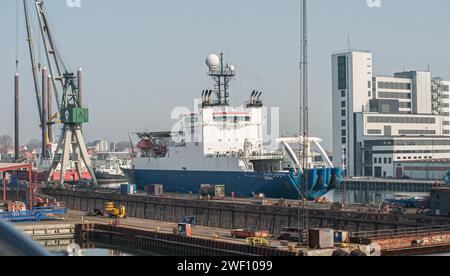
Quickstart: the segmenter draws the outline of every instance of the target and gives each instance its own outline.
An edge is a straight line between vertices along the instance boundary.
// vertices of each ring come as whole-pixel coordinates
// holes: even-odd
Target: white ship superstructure
[[[183,115],[177,128],[169,132],[144,132],[138,133],[140,140],[138,147],[141,153],[134,157],[131,172],[138,185],[163,184],[165,191],[186,193],[197,192],[202,184],[224,184],[227,193],[233,193],[239,196],[250,196],[261,192],[271,197],[298,198],[305,196],[305,188],[301,186],[302,181],[311,182],[309,195],[323,195],[332,185],[333,179],[340,182],[340,170],[334,170],[327,156],[323,157],[326,162],[319,173],[316,167],[303,171],[303,167],[289,143],[301,143],[301,138],[277,139],[273,142],[280,146],[276,150],[265,148],[264,143],[267,138],[264,126],[268,120],[261,98],[263,92],[253,91],[248,102],[243,106],[233,107],[229,105],[228,85],[235,75],[234,66],[224,64],[222,56],[210,55],[207,59],[209,74],[215,81],[214,89],[202,91],[202,99],[196,111]],[[289,169],[284,168],[287,156],[291,159],[293,166]],[[316,138],[311,138],[311,143],[317,143],[319,149],[326,155]]]

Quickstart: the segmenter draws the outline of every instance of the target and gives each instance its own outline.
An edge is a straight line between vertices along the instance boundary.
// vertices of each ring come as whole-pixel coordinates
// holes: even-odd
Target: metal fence
[[[354,238],[379,239],[395,237],[412,235],[431,234],[437,234],[446,232],[450,232],[450,225],[442,225],[440,226],[417,227],[415,228],[407,228],[391,230],[382,230],[374,231],[358,232],[352,233],[350,237]]]

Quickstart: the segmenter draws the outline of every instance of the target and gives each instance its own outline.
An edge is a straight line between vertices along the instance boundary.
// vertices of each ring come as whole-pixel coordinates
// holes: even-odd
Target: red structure
[[[29,192],[29,205],[30,211],[33,207],[33,194],[34,196],[33,190],[32,169],[32,164],[18,164],[0,163],[0,172],[3,176],[3,203],[6,204],[7,197],[6,192],[6,173],[11,172],[13,172],[21,170],[25,170],[28,172]]]

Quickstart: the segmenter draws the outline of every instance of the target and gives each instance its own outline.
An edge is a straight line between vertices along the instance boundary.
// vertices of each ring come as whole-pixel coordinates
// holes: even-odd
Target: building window
[[[378,82],[378,87],[381,89],[387,89],[404,90],[411,90],[411,84],[409,83],[388,82],[387,82]]]
[[[344,118],[346,115],[346,110],[341,110],[341,114]]]
[[[377,164],[377,158],[374,158],[374,164]]]
[[[346,97],[346,92],[347,91],[343,90],[341,92],[341,97]]]
[[[346,122],[347,121],[343,120],[342,119],[341,124],[342,127],[346,127]]]
[[[436,131],[434,130],[399,130],[399,135],[435,135],[436,133]]]
[[[382,130],[372,129],[368,129],[367,131],[368,135],[380,135],[382,134]]]
[[[387,164],[387,158],[385,156],[384,160],[384,164]]]
[[[372,94],[371,91],[368,91],[368,97],[371,97]]]
[[[388,163],[391,164],[392,164],[392,158],[388,158]]]
[[[346,137],[342,137],[342,144],[346,144],[347,140],[346,142]]]
[[[346,102],[344,101],[341,102],[341,107],[344,108],[346,107]]]
[[[342,130],[342,136],[346,136],[346,130]]]
[[[399,104],[399,108],[409,108],[407,109],[411,108],[411,103],[409,102],[400,102]]]
[[[368,81],[368,88],[371,88],[371,81]]]
[[[367,121],[369,123],[376,123],[405,124],[434,124],[436,123],[436,119],[432,117],[408,117],[388,116],[368,116]]]
[[[338,89],[347,89],[347,57],[345,56],[339,56],[338,59]]]
[[[388,92],[379,92],[378,94],[378,98],[383,99],[410,99],[412,98],[412,94],[410,93],[406,93]]]
[[[381,156],[378,160],[379,162],[378,163],[382,164],[382,160]]]

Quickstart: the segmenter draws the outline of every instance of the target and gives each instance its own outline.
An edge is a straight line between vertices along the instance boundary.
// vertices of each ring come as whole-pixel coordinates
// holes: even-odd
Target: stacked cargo
[[[225,199],[225,186],[223,185],[212,185],[206,184],[208,185],[201,185],[200,190],[200,194],[201,198],[214,199],[219,199],[217,200]]]
[[[5,212],[24,212],[26,211],[26,207],[25,203],[18,201],[8,201],[5,205]]]

